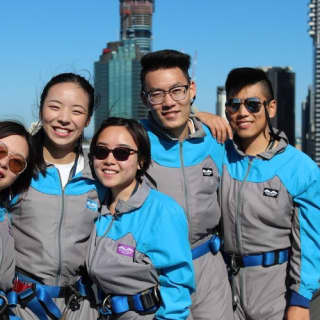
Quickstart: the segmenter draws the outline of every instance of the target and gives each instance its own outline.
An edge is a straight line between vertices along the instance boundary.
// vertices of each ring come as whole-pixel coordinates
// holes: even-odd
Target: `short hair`
[[[31,141],[31,136],[29,133],[21,123],[14,121],[0,121],[0,139],[5,138],[9,136],[16,135],[23,137],[26,141],[28,147],[27,168],[20,174],[12,185],[5,189],[1,191],[0,204],[8,209],[9,205],[9,196],[13,197],[18,194],[22,192],[27,190],[30,185],[32,177],[34,173],[34,168],[33,164],[34,156],[34,152],[33,147]]]
[[[225,85],[227,99],[235,95],[245,87],[251,85],[257,84],[257,83],[261,84],[262,88],[267,99],[270,100],[274,99],[274,95],[272,85],[266,74],[262,69],[256,68],[242,67],[244,68],[236,68],[230,71],[227,78]]]
[[[128,131],[132,137],[137,146],[138,154],[138,162],[140,166],[140,170],[137,171],[136,178],[141,183],[141,179],[148,169],[151,163],[151,150],[149,138],[147,133],[143,126],[137,121],[133,119],[122,118],[118,117],[110,117],[102,122],[100,127],[92,139],[90,146],[90,151],[89,155],[90,165],[94,176],[96,177],[93,167],[93,155],[92,157],[93,150],[97,143],[99,136],[104,129],[111,126],[116,126],[125,127]]]
[[[151,71],[155,71],[160,69],[179,68],[183,73],[187,81],[190,82],[190,77],[188,72],[190,65],[190,59],[191,61],[190,55],[175,50],[168,49],[152,52],[147,54],[142,57],[141,62],[142,69],[140,75],[141,84],[142,90],[144,89],[145,79],[146,74]]]

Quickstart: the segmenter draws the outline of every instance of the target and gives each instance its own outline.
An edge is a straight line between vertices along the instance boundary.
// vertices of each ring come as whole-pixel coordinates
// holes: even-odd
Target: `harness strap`
[[[221,242],[221,241],[218,235],[215,234],[208,240],[202,244],[192,249],[192,259],[194,260],[206,254],[211,251],[214,255],[215,254],[220,250]]]
[[[5,293],[4,291],[0,290],[0,318],[14,320],[21,320],[20,318],[13,314],[13,313],[10,309],[11,305],[9,301],[11,299]]]
[[[259,266],[268,267],[284,263],[288,261],[289,257],[289,249],[288,248],[256,254],[250,255],[241,256],[232,254],[226,254],[224,255],[226,263],[230,267],[232,272],[235,274],[239,271],[240,268],[247,267]]]
[[[81,297],[86,297],[86,286],[82,283],[81,278],[77,281],[75,285],[66,287],[44,285],[33,279],[23,274],[19,273],[17,277],[14,281],[13,289],[10,293],[10,305],[15,305],[19,304],[23,307],[28,307],[33,313],[37,315],[40,320],[48,320],[48,313],[55,318],[60,319],[62,315],[61,311],[53,300],[55,298],[65,297],[69,293],[73,294],[70,296],[74,299]],[[70,301],[70,307],[74,307],[74,310],[81,306],[76,302]]]
[[[102,307],[98,310],[102,315],[119,314],[129,311],[134,311],[140,314],[151,314],[156,312],[159,307],[161,303],[161,299],[160,292],[157,286],[142,292],[135,295],[125,296],[107,295],[103,300]]]

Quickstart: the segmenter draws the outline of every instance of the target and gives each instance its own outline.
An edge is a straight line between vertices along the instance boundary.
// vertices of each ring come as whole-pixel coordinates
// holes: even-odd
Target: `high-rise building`
[[[312,87],[308,87],[308,94],[305,101],[303,102],[302,103],[302,150],[312,158],[314,158],[314,143],[315,133],[314,122],[313,113],[314,115],[313,100]]]
[[[310,11],[309,14],[310,19],[309,22],[310,29],[309,30],[309,34],[313,40],[314,51],[313,52],[314,57],[313,58],[313,102],[312,100],[313,108],[314,132],[314,159],[316,163],[320,166],[320,0],[311,0],[309,4]]]
[[[119,0],[120,6],[120,18],[121,24],[120,41],[112,42],[107,43],[107,47],[102,52],[98,61],[94,63],[95,85],[95,91],[98,102],[94,117],[96,131],[104,119],[110,116],[115,116],[138,119],[145,118],[147,113],[147,109],[142,103],[140,96],[141,89],[140,80],[140,60],[143,55],[151,51],[152,41],[152,15],[154,11],[154,0]]]
[[[272,125],[277,128],[285,132],[289,140],[289,144],[295,145],[295,74],[290,67],[263,67],[263,68],[272,84],[274,92],[275,99],[277,100],[277,115],[271,121]]]
[[[134,39],[143,54],[151,51],[152,47],[152,15],[154,11],[154,0],[120,0],[120,19],[121,23],[120,34],[120,39],[123,40],[130,39]]]
[[[94,66],[95,80],[95,91],[98,104],[95,114],[95,129],[99,128],[102,121],[106,118],[112,116],[140,119],[145,117],[147,111],[140,98],[140,63],[141,53],[138,46],[131,40],[124,40],[116,42],[109,42],[100,57],[99,61],[95,62]]]
[[[226,91],[224,86],[218,86],[217,89],[216,106],[216,114],[224,118],[226,118],[225,111],[226,95]]]

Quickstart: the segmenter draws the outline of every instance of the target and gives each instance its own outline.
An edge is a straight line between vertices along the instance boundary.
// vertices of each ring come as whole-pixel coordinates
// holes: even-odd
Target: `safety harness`
[[[10,294],[8,295],[6,295],[6,293],[4,291],[0,290],[0,319],[3,320],[20,320],[20,318],[13,314],[11,310],[9,309],[13,306],[11,302]]]
[[[192,259],[194,260],[206,254],[211,251],[214,255],[215,254],[220,250],[221,245],[221,241],[218,235],[216,234],[214,234],[211,238],[202,244],[192,249]]]
[[[249,255],[240,255],[224,253],[223,255],[229,271],[229,277],[231,281],[231,285],[233,301],[233,309],[236,310],[238,303],[238,298],[235,293],[235,289],[234,276],[237,275],[241,268],[250,267],[260,266],[265,267],[271,267],[277,265],[282,264],[288,261],[289,257],[289,248],[285,248],[287,249],[283,249]]]
[[[139,293],[134,295],[114,295],[110,294],[106,295],[99,289],[99,300],[101,301],[99,309],[99,313],[100,315],[99,320],[106,320],[110,319],[111,315],[114,314],[118,315],[130,311],[134,311],[141,315],[151,314],[157,311],[161,304],[161,297],[160,292],[158,286],[152,288]]]
[[[49,320],[48,315],[50,315],[50,319],[59,319],[62,317],[62,313],[53,300],[55,298],[66,298],[66,307],[65,311],[70,310],[75,311],[80,308],[80,301],[92,294],[92,289],[88,285],[84,284],[81,278],[73,285],[63,287],[57,286],[51,286],[42,284],[32,278],[20,273],[18,273],[14,281],[13,288],[9,295],[9,305],[15,305],[19,304],[22,308],[28,307],[40,320]]]

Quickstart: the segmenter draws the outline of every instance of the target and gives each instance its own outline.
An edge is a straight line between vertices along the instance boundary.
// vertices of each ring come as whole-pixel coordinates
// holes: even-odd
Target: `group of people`
[[[140,121],[112,117],[104,120],[92,139],[89,151],[82,149],[83,130],[89,123],[94,110],[94,90],[87,80],[77,74],[65,73],[55,76],[46,84],[41,95],[39,114],[41,125],[39,131],[30,136],[23,126],[13,121],[0,121],[0,240],[1,248],[0,271],[0,318],[7,319],[144,319],[245,320],[310,320],[309,307],[310,301],[320,285],[320,169],[309,157],[288,144],[285,134],[272,126],[270,119],[276,116],[277,105],[270,82],[263,70],[252,68],[239,68],[231,70],[226,81],[226,115],[232,130],[219,117],[205,113],[192,113],[192,105],[196,97],[196,84],[189,76],[190,56],[174,50],[162,50],[146,54],[141,61],[141,97],[149,112],[147,119]]]

